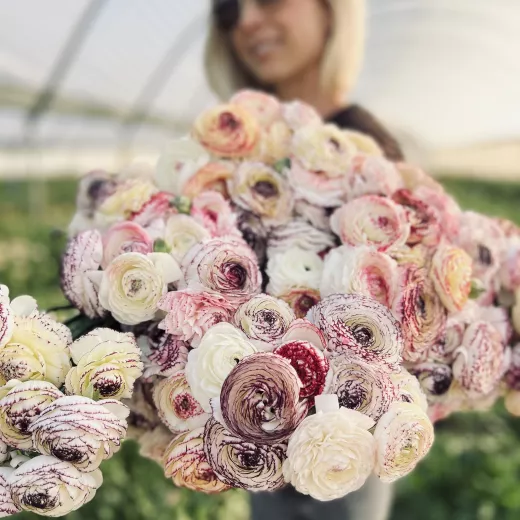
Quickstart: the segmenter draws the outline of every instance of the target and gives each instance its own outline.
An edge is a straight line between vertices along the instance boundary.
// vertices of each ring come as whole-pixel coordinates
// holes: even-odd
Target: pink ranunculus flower
[[[348,201],[364,195],[374,195],[391,196],[397,190],[402,187],[402,180],[396,167],[395,164],[383,157],[371,155],[359,154],[354,157],[350,167],[344,179],[346,190],[346,197]]]
[[[360,294],[373,298],[389,308],[396,294],[397,284],[397,263],[387,255],[370,249],[364,246],[357,247],[347,246],[341,246],[330,251],[325,259],[322,278],[320,286],[320,293],[323,298],[335,293]]]
[[[177,209],[173,206],[174,195],[168,192],[160,191],[151,196],[139,209],[130,215],[129,220],[144,227],[148,227],[154,224],[158,220],[164,221],[170,216],[178,213]]]
[[[204,112],[196,119],[192,131],[193,137],[209,152],[217,157],[228,158],[245,157],[250,156],[254,153],[257,146],[260,134],[259,124],[254,115],[244,108],[235,104],[228,104],[214,107]]]
[[[230,99],[229,104],[240,106],[245,109],[252,115],[253,115],[262,128],[267,128],[282,118],[282,107],[278,99],[270,95],[260,91],[250,90],[245,89],[238,92]]]
[[[104,269],[109,265],[111,261],[121,254],[129,252],[136,252],[146,254],[152,252],[153,248],[153,241],[145,229],[138,224],[129,221],[125,221],[114,225],[104,234],[102,239],[103,245],[103,258],[100,266]]]
[[[503,249],[499,272],[500,283],[505,289],[513,292],[520,288],[520,241],[518,237],[506,238]]]
[[[229,235],[239,235],[236,216],[231,209],[230,205],[219,192],[213,191],[206,191],[196,196],[192,201],[191,216],[205,228],[209,231],[211,237],[219,237]]]
[[[455,379],[470,397],[481,397],[491,393],[498,384],[504,372],[504,362],[505,350],[501,335],[493,325],[484,321],[474,321],[465,331],[461,348],[457,351],[457,356],[453,365],[453,371]]]
[[[184,257],[181,266],[183,276],[179,282],[179,289],[188,288],[197,291],[219,294],[231,303],[238,306],[260,292],[262,280],[255,253],[247,246],[245,242],[237,237],[224,237],[205,240],[192,247]]]
[[[355,246],[366,245],[374,248],[381,252],[385,252],[393,248],[397,248],[405,244],[408,238],[410,227],[403,208],[388,198],[372,195],[367,195],[356,199],[344,205],[335,211],[331,218],[331,228],[340,238],[344,244]]]
[[[410,233],[407,242],[409,245],[422,244],[428,247],[434,247],[439,243],[441,236],[441,228],[437,211],[428,205],[427,201],[422,200],[414,196],[411,191],[404,189],[400,189],[393,194],[392,199],[405,208],[407,219],[410,225]]]
[[[456,312],[461,310],[468,300],[471,288],[472,266],[472,261],[470,256],[463,250],[446,243],[443,243],[438,247],[432,260],[430,275],[438,295],[445,306],[450,312]]]
[[[312,106],[306,103],[299,101],[293,101],[288,103],[284,103],[282,106],[283,119],[293,131],[295,131],[304,126],[313,125],[318,125],[322,123],[322,118]]]
[[[159,302],[158,308],[168,313],[159,326],[178,339],[189,342],[193,341],[198,342],[210,327],[218,323],[231,321],[233,313],[233,307],[222,295],[206,292],[199,292],[186,289],[167,293]]]

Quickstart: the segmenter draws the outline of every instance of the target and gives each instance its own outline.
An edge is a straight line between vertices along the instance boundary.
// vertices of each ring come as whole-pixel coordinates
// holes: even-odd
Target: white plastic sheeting
[[[209,0],[0,0],[0,152],[34,146],[66,148],[118,148],[159,146],[168,136],[183,132],[196,114],[214,101],[204,80],[202,58]],[[368,41],[365,66],[353,99],[366,106],[397,131],[402,138],[424,149],[520,138],[520,0],[370,0]],[[58,80],[49,81],[69,43],[83,29],[83,37]],[[29,117],[46,85],[50,88],[51,95],[42,112]],[[80,21],[90,8],[92,17],[87,27],[81,27]]]

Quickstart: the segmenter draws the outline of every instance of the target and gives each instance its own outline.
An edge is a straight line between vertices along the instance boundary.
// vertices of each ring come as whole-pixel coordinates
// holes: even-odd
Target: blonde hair
[[[327,42],[321,64],[321,84],[326,93],[334,100],[346,98],[353,88],[360,73],[364,54],[365,32],[365,0],[326,0],[330,8],[332,17],[331,33]],[[220,32],[211,15],[210,28],[205,49],[205,66],[207,79],[213,91],[222,99],[228,99],[238,90],[245,88],[262,88],[251,75],[247,73],[232,52],[228,36]]]

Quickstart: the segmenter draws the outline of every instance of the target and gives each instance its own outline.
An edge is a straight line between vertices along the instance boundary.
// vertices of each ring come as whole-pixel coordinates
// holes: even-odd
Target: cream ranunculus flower
[[[398,392],[398,400],[404,402],[412,403],[420,407],[423,411],[427,412],[428,408],[428,404],[426,396],[422,389],[421,385],[418,379],[404,368],[401,367],[400,372],[390,375],[391,380],[397,388]]]
[[[210,328],[203,337],[198,347],[189,352],[186,368],[186,377],[194,397],[206,412],[211,412],[210,399],[219,396],[223,383],[231,371],[241,359],[258,351],[255,347],[240,330],[227,323],[219,323]]]
[[[100,401],[96,402],[89,398],[78,396],[65,396],[56,400],[44,409],[42,413],[31,423],[29,430],[32,435],[35,449],[44,454],[53,456],[60,460],[71,463],[80,471],[88,473],[98,468],[102,461],[109,458],[120,448],[121,440],[125,437],[127,427],[125,419],[129,412],[128,408],[120,402],[113,400]]]
[[[10,477],[14,471],[14,469],[7,467],[0,467],[0,517],[6,517],[20,512],[20,510],[14,503],[11,496],[11,492],[10,487],[8,482]]]
[[[67,375],[65,383],[67,392],[95,399],[104,398],[122,399],[131,397],[134,382],[142,373],[143,365],[140,359],[141,354],[132,333],[120,333],[108,328],[98,328],[76,340],[71,346],[71,355],[76,366],[71,369]]]
[[[393,404],[388,412],[382,416],[377,425],[374,434],[377,446],[376,473],[383,482],[392,482],[404,476],[412,471],[420,460],[427,454],[433,443],[434,437],[434,431],[432,423],[424,411],[417,405],[405,402],[398,402]]]
[[[167,291],[167,285],[181,278],[181,271],[176,261],[169,255],[165,253],[153,253],[146,255],[139,253],[126,253],[114,259],[102,273],[99,292],[99,301],[104,308],[110,311],[115,319],[121,323],[129,325],[133,325],[153,319],[158,309],[158,302]]]
[[[15,506],[24,511],[32,512],[44,516],[61,516],[79,508],[93,498],[97,489],[102,483],[102,476],[100,471],[96,470],[90,473],[81,473],[71,464],[46,455],[41,455],[26,462],[17,468],[8,478],[12,498]]]
[[[32,435],[29,430],[31,425],[44,410],[57,399],[64,395],[53,384],[43,381],[29,381],[25,382],[13,381],[6,385],[7,392],[0,400],[0,439],[8,445],[17,449],[31,449],[33,445]]]
[[[209,418],[209,414],[205,413],[200,404],[194,397],[183,371],[167,378],[162,379],[154,386],[153,399],[161,419],[168,428],[174,433],[180,433],[203,426]]]
[[[172,479],[175,485],[181,487],[185,487],[192,490],[209,494],[218,493],[230,488],[217,477],[208,462],[204,450],[204,444],[203,440],[204,432],[204,426],[191,431],[181,434],[174,438],[166,449],[163,460],[164,464],[165,476]]]
[[[361,413],[343,407],[335,411],[325,412],[319,411],[314,415],[309,416],[301,422],[289,440],[286,460],[283,467],[284,479],[294,486],[298,492],[309,495],[318,500],[327,501],[342,497],[360,488],[372,472],[374,465],[375,443],[372,434],[368,431],[374,424],[373,420]]]
[[[170,254],[177,262],[181,262],[184,256],[193,245],[211,237],[210,232],[192,217],[184,214],[177,214],[171,216],[167,221],[164,233],[164,240],[170,249]]]
[[[48,315],[35,311],[28,314],[15,314],[13,332],[9,341],[0,351],[0,375],[7,381],[14,379],[23,380],[46,380],[60,387],[70,367],[69,346],[72,341],[71,333],[68,327],[55,321]]]
[[[278,297],[286,294],[293,289],[298,288],[318,289],[320,284],[323,270],[323,261],[318,254],[311,251],[306,251],[299,248],[290,248],[283,252],[273,254],[268,261],[267,270],[269,281],[267,288],[268,293]]]

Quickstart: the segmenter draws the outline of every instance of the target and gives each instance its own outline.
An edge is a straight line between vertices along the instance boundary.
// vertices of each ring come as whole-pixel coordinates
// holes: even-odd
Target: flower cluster
[[[130,434],[140,442],[142,453],[159,462],[176,485],[214,494],[232,487],[268,492],[289,484],[321,501],[337,498],[358,489],[373,472],[387,483],[408,474],[427,453],[433,442],[433,422],[454,411],[487,405],[507,389],[506,404],[513,413],[520,408],[520,347],[510,350],[511,321],[520,334],[520,232],[508,224],[462,210],[441,186],[418,168],[388,161],[372,138],[325,123],[313,109],[301,102],[283,103],[266,94],[242,90],[225,104],[208,109],[196,119],[190,135],[169,144],[153,170],[131,167],[117,176],[93,171],[81,181],[78,204],[62,266],[62,285],[65,296],[83,315],[106,326],[89,332],[74,342],[58,327],[43,326],[49,356],[31,356],[33,328],[6,312],[0,291],[0,375],[6,379],[42,379],[86,400],[128,399]],[[33,443],[47,458],[62,446],[53,440],[54,422],[38,418],[24,432],[9,433],[9,443]],[[89,458],[75,465],[77,471],[93,470],[98,456],[89,451]],[[48,404],[49,414],[60,415],[60,397]]]
[[[119,333],[109,329],[98,328],[74,341],[68,327],[54,320],[51,316],[38,310],[35,300],[28,296],[21,296],[10,301],[8,288],[0,284],[1,376],[3,385],[0,389],[0,488],[2,495],[2,517],[21,511],[30,511],[46,516],[60,516],[78,508],[93,497],[102,480],[99,465],[116,452],[126,435],[128,408],[118,399],[131,396],[134,381],[142,374],[139,351],[132,335]]]

